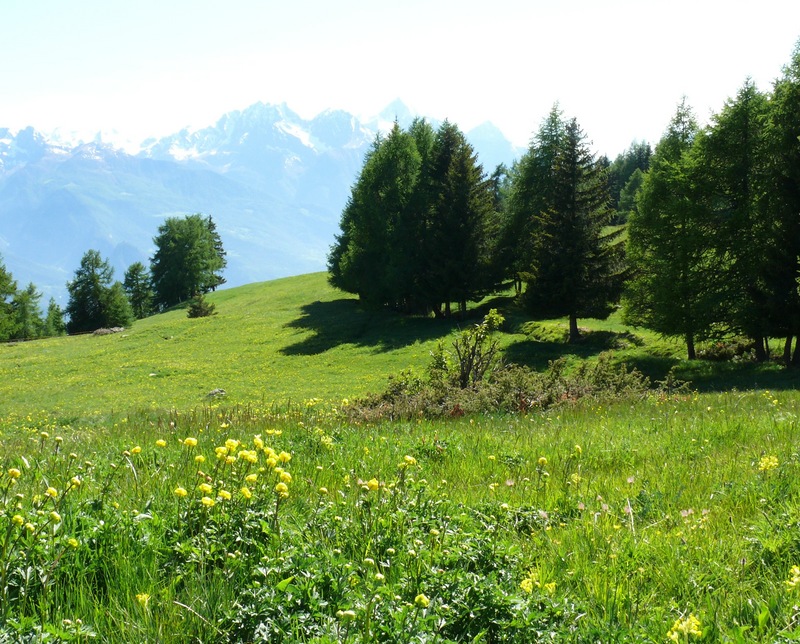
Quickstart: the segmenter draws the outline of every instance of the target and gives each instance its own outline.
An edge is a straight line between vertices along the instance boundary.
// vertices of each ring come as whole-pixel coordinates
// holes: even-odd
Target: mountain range
[[[213,216],[227,253],[228,265],[224,275],[230,286],[323,270],[344,207],[368,149],[378,132],[387,132],[395,120],[405,128],[415,116],[401,101],[393,102],[377,116],[364,122],[342,110],[328,110],[307,121],[286,106],[260,103],[224,115],[213,125],[197,130],[184,129],[169,136],[145,140],[133,154],[97,139],[67,143],[29,128],[14,132],[0,127],[0,257],[21,288],[32,282],[44,293],[43,304],[52,296],[63,306],[66,302],[66,287],[86,250],[97,249],[115,268],[115,279],[122,279],[127,266],[136,261],[149,262],[157,229],[166,218],[199,212]],[[509,166],[520,153],[493,124],[487,122],[466,133],[488,175],[501,162]]]

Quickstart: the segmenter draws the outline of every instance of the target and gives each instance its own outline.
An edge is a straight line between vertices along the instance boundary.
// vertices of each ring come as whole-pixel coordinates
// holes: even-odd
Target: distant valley
[[[0,127],[0,256],[21,289],[31,281],[44,293],[44,304],[52,295],[63,305],[66,301],[66,287],[86,250],[97,249],[114,266],[116,279],[122,279],[125,269],[136,260],[148,263],[157,229],[166,217],[201,212],[213,216],[227,252],[228,267],[224,274],[230,286],[323,270],[343,209],[367,151],[378,131],[387,132],[395,118],[405,128],[415,116],[398,100],[366,123],[343,111],[328,110],[307,121],[286,106],[261,103],[223,115],[216,124],[199,130],[184,130],[163,138],[144,140],[138,153],[131,154],[99,140],[66,144],[29,128],[16,132]],[[521,154],[494,125],[486,123],[466,133],[488,174],[501,162],[509,164]]]

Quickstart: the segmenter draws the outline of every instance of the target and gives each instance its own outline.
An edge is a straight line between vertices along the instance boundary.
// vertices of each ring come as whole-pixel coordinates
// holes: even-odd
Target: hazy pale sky
[[[556,101],[568,117],[576,117],[598,152],[614,157],[636,139],[656,143],[684,94],[702,122],[740,88],[749,75],[763,91],[769,89],[789,60],[800,35],[799,0],[674,0],[666,3],[641,0],[500,0],[477,2],[466,0],[136,0],[0,0],[0,126],[16,129],[29,125],[46,132],[58,127],[87,134],[99,130],[115,130],[131,140],[212,124],[224,113],[258,102],[283,103],[308,118],[327,108],[341,108],[360,116],[372,116],[397,97],[421,115],[449,119],[466,131],[489,119],[516,143],[524,146]]]

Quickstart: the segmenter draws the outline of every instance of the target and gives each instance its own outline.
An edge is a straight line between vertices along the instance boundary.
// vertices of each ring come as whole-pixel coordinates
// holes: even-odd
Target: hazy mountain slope
[[[339,218],[367,151],[380,128],[385,130],[396,116],[405,126],[414,115],[398,100],[367,126],[342,110],[328,110],[307,121],[283,105],[258,104],[223,115],[214,125],[194,131],[184,130],[163,138],[146,140],[137,156],[100,142],[69,145],[49,139],[29,128],[16,133],[0,128],[0,255],[21,286],[31,281],[48,297],[52,295],[66,303],[66,287],[86,250],[96,249],[110,259],[117,279],[122,279],[125,269],[134,261],[148,262],[157,228],[166,217],[199,212],[213,215],[228,255],[227,281],[229,286],[325,269],[326,255],[338,228]],[[511,163],[516,151],[495,127],[485,123],[470,134],[488,173],[500,162]]]

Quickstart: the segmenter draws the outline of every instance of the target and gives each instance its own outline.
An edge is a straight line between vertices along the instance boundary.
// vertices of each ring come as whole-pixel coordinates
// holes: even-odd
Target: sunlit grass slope
[[[474,323],[489,307],[498,307],[508,320],[499,338],[507,361],[544,369],[550,360],[565,356],[572,359],[591,358],[606,350],[657,380],[676,364],[680,374],[711,388],[780,387],[787,377],[775,366],[757,369],[681,362],[681,346],[642,330],[626,329],[616,316],[607,321],[580,320],[586,338],[577,345],[566,345],[566,321],[532,322],[516,310],[510,297],[489,299],[476,307],[468,320],[441,321],[362,310],[353,296],[331,289],[323,272],[224,290],[208,295],[218,311],[212,318],[189,319],[182,308],[140,321],[122,333],[102,336],[84,335],[0,346],[0,413],[44,411],[69,416],[145,408],[183,409],[207,403],[209,391],[224,389],[226,404],[282,405],[312,398],[334,401],[383,390],[388,375],[410,368],[422,373],[436,344],[457,332],[459,325]]]

